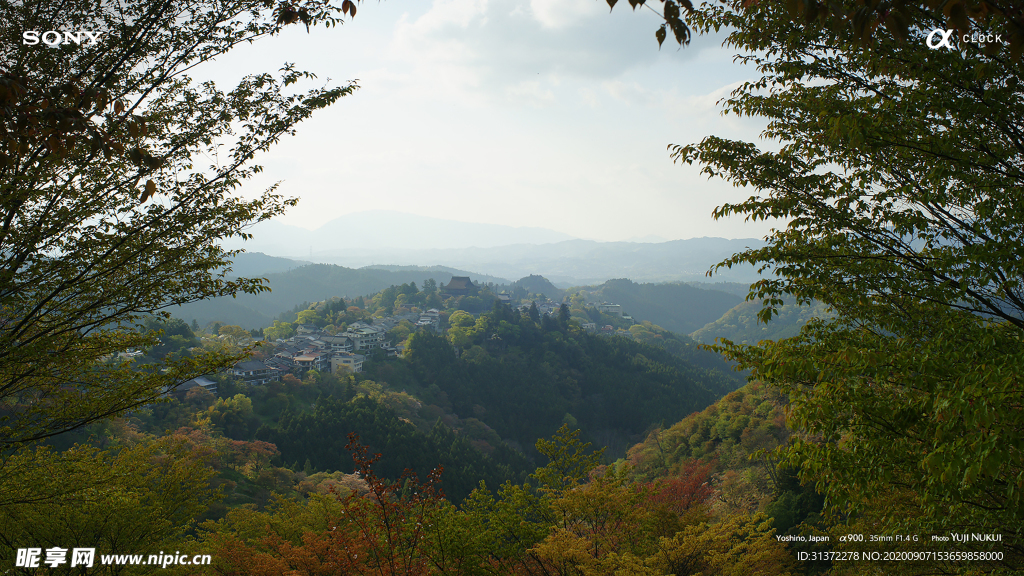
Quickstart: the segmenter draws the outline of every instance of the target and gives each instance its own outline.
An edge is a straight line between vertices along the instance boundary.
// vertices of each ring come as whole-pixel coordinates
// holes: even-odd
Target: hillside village
[[[296,327],[297,334],[285,340],[279,339],[273,343],[275,353],[264,361],[250,360],[239,363],[229,373],[249,384],[261,384],[278,379],[286,373],[296,372],[303,373],[309,370],[336,372],[343,368],[355,372],[361,372],[367,354],[377,349],[382,350],[389,358],[400,355],[405,346],[395,345],[387,338],[388,332],[404,321],[413,322],[417,329],[439,331],[441,312],[435,308],[421,313],[407,312],[373,320],[372,324],[357,322],[350,325],[345,332],[331,334],[313,324],[301,324]]]
[[[341,371],[360,373],[368,356],[376,353],[385,358],[400,356],[405,350],[404,344],[394,341],[388,333],[404,323],[415,331],[426,330],[436,333],[444,333],[447,319],[463,298],[480,295],[482,289],[469,278],[455,276],[447,285],[439,287],[444,309],[432,308],[422,311],[409,304],[399,304],[392,314],[354,322],[340,332],[329,330],[312,323],[301,323],[294,326],[295,334],[286,338],[264,337],[263,359],[250,358],[235,365],[226,373],[247,384],[260,385],[280,380],[287,374],[301,376],[310,371],[337,373]],[[539,316],[556,316],[564,304],[539,295],[516,299],[514,295],[503,292],[493,296],[495,301],[514,308],[521,313],[528,314],[533,307]],[[577,317],[581,328],[591,333],[631,337],[629,330],[609,324],[600,325]],[[633,324],[633,319],[623,312],[620,305],[606,302],[599,303],[587,302],[586,307]],[[199,377],[184,383],[178,390],[187,391],[198,386],[217,394],[217,382],[205,377]]]

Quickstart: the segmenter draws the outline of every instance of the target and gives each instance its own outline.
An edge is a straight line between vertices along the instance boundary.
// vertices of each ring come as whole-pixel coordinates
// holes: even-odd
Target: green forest
[[[453,269],[298,267],[268,260],[275,281],[231,273],[241,253],[222,245],[298,205],[275,184],[252,190],[282,140],[358,91],[359,83],[332,81],[294,62],[227,81],[199,81],[204,66],[249,43],[272,45],[287,31],[342,33],[368,5],[360,0],[126,0],[118,2],[0,2],[0,375],[0,572],[23,575],[494,575],[556,576],[948,574],[966,576],[1024,574],[1024,121],[1020,77],[1024,21],[1019,4],[997,0],[630,1],[630,9],[655,14],[650,50],[688,47],[695,35],[719,38],[754,75],[717,96],[719,111],[766,121],[760,144],[712,134],[669,147],[667,160],[743,190],[744,200],[719,203],[711,218],[771,222],[764,243],[728,257],[707,272],[758,269],[742,303],[733,285],[637,284],[625,278],[561,291],[538,273],[506,286],[485,277],[438,282]],[[103,42],[32,46],[32,32],[81,29],[106,31]],[[331,365],[311,341],[316,339],[345,365]],[[201,325],[188,309],[215,317]]]

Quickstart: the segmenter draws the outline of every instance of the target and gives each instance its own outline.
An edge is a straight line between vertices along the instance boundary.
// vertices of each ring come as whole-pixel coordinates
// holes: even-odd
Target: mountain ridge
[[[419,216],[405,212],[389,210],[369,210],[340,216],[312,230],[271,220],[253,225],[247,232],[254,236],[250,240],[232,239],[225,242],[225,247],[257,251],[281,257],[302,257],[307,249],[317,254],[323,254],[327,246],[342,245],[348,250],[406,249],[410,246],[417,246],[421,249],[449,249],[470,246],[484,248],[513,244],[544,244],[574,239],[571,235],[540,227],[520,227]]]

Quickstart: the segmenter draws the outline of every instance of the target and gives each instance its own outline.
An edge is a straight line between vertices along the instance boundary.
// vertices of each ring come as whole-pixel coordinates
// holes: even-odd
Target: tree
[[[173,0],[112,2],[36,0],[1,3],[0,93],[0,450],[20,457],[3,459],[0,493],[23,488],[10,483],[33,472],[62,478],[60,498],[80,494],[89,484],[71,482],[70,464],[50,462],[28,445],[158,400],[164,389],[232,365],[240,356],[217,351],[171,356],[141,371],[109,357],[128,349],[147,349],[158,344],[159,331],[141,325],[148,315],[169,317],[164,308],[212,297],[265,291],[261,280],[229,278],[234,251],[223,250],[218,239],[246,235],[246,226],[275,216],[296,202],[269,190],[254,200],[239,199],[232,192],[262,168],[251,162],[307,117],[355,90],[354,83],[295,92],[291,85],[314,76],[286,63],[279,71],[248,76],[226,91],[212,82],[192,83],[187,71],[248,42],[270,36],[289,23],[334,26],[356,10],[349,0],[340,9],[320,0],[278,4],[257,0],[218,2]],[[23,30],[102,30],[102,41],[51,48],[24,44],[19,36]],[[46,501],[59,497],[40,488],[35,498]]]
[[[399,480],[389,481],[376,476],[373,465],[381,456],[371,454],[366,446],[360,445],[356,434],[350,433],[347,448],[352,454],[356,470],[368,492],[364,495],[356,491],[311,497],[310,505],[300,506],[290,501],[280,500],[274,504],[272,513],[236,510],[220,523],[206,525],[215,546],[219,564],[231,574],[280,574],[284,573],[333,574],[419,575],[431,573],[427,539],[432,512],[442,505],[443,495],[438,487],[441,469],[437,468],[422,482],[408,470]]]
[[[95,547],[98,562],[99,554],[128,554],[179,546],[193,520],[217,496],[208,483],[213,471],[179,438],[169,436],[160,439],[144,438],[107,452],[81,446],[59,453],[44,448],[16,453],[4,466],[0,483],[5,487],[0,498],[0,556],[13,560],[16,549],[35,547]],[[117,574],[117,569],[97,567],[97,572],[112,569],[108,574]],[[69,483],[79,489],[69,491]],[[37,473],[41,465],[46,473]]]
[[[718,267],[752,263],[775,274],[754,284],[749,297],[762,299],[761,320],[768,321],[787,294],[803,302],[818,299],[836,311],[835,319],[811,321],[794,339],[748,347],[724,342],[716,347],[759,378],[780,387],[791,399],[790,423],[804,433],[785,453],[825,493],[833,510],[852,514],[869,507],[875,495],[897,488],[913,495],[920,514],[887,518],[887,529],[1004,532],[1005,566],[1021,566],[1024,544],[1014,527],[1024,522],[1024,405],[1024,340],[1024,247],[1022,104],[1018,64],[1011,49],[960,42],[956,50],[928,49],[926,35],[943,21],[916,4],[878,3],[896,19],[908,18],[901,33],[889,26],[874,29],[870,50],[855,26],[822,27],[812,2],[803,4],[809,23],[794,23],[790,12],[778,2],[728,2],[695,9],[689,20],[700,32],[729,28],[728,44],[744,51],[740,58],[758,66],[764,77],[740,86],[725,102],[726,112],[768,117],[767,135],[782,144],[777,152],[762,151],[754,144],[709,136],[698,144],[670,147],[676,161],[702,164],[704,173],[755,190],[747,201],[717,208],[715,218],[738,214],[754,219],[779,218],[785,225],[769,234],[767,247],[736,254]],[[947,17],[958,27],[964,24],[966,2],[948,2]],[[971,15],[974,25],[1004,25],[1000,16]]]
[[[225,336],[232,339],[233,341],[238,342],[247,340],[251,337],[251,333],[237,325],[226,325],[220,327],[217,332],[221,336]]]
[[[774,536],[770,521],[762,516],[728,515],[721,522],[689,526],[670,538],[662,538],[659,552],[652,557],[648,563],[660,573],[683,574],[720,574],[724,576],[740,576],[748,574],[769,574],[782,576],[798,572],[798,566],[790,552]]]
[[[228,438],[243,439],[250,437],[250,430],[254,430],[259,425],[259,418],[254,415],[252,401],[243,394],[237,394],[232,397],[217,399],[214,405],[209,407],[207,414],[212,424],[222,431]]]
[[[882,2],[800,0],[787,3],[785,17],[789,20],[815,26],[828,26],[838,32],[846,32],[853,44],[872,48],[879,30],[901,41],[912,40],[921,29],[917,27],[924,20],[931,25],[929,30],[947,28],[955,32],[953,44],[973,42],[979,37],[1000,38],[996,42],[989,41],[985,47],[989,55],[998,53],[1001,47],[1008,45],[1011,58],[1016,61],[1024,51],[1024,15],[1018,2],[1011,0],[954,0],[943,2],[924,0],[890,0]],[[670,30],[679,45],[688,45],[693,33],[686,20],[687,16],[700,20],[691,0],[661,0],[663,23],[654,34],[660,48]],[[646,5],[646,0],[628,0],[633,9]],[[613,10],[619,0],[605,0]],[[698,31],[705,30],[698,23]]]
[[[311,309],[301,311],[298,313],[296,323],[299,324],[313,324],[322,325],[326,323],[316,310]]]
[[[558,319],[559,326],[563,328],[567,328],[569,321],[571,317],[570,311],[568,305],[563,303],[559,308]]]
[[[275,319],[274,325],[263,329],[263,333],[268,340],[287,339],[295,334],[295,326],[290,323],[285,323]]]
[[[289,95],[283,88],[312,75],[286,64],[279,74],[249,76],[228,92],[211,83],[195,86],[185,73],[242,43],[276,33],[285,23],[340,25],[341,10],[317,0],[271,10],[262,0],[239,0],[232,2],[135,1],[115,4],[83,1],[72,3],[39,1],[0,5],[0,18],[8,23],[0,52],[3,113],[0,152],[0,300],[4,323],[0,333],[0,398],[8,407],[0,440],[7,447],[51,436],[152,400],[161,389],[229,364],[230,359],[214,354],[171,361],[166,372],[130,373],[118,364],[96,364],[101,356],[155,344],[156,333],[135,327],[143,315],[204,298],[266,289],[258,279],[227,279],[232,252],[223,250],[215,240],[245,234],[245,226],[274,216],[296,202],[269,191],[251,202],[233,197],[231,191],[261,169],[250,161],[314,112],[356,89],[352,84]],[[20,30],[103,30],[103,41],[50,49],[21,43]],[[219,158],[214,166],[200,167],[207,157]]]

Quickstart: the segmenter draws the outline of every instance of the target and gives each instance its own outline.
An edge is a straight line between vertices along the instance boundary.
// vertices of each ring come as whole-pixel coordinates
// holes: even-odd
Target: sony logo
[[[32,30],[23,32],[23,45],[37,45],[41,42],[51,47],[58,46],[62,44],[81,44],[85,43],[92,44],[98,43],[102,32],[95,32],[82,30],[75,32],[61,32],[53,30],[42,32]]]

